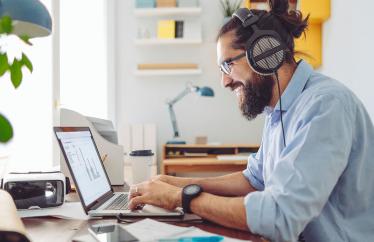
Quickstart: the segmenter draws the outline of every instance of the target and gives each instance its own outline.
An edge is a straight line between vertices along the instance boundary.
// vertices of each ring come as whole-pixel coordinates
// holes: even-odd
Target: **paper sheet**
[[[71,219],[88,220],[89,216],[85,214],[85,213],[80,202],[65,202],[64,204],[58,207],[50,208],[37,209],[23,210],[17,210],[18,214],[21,218],[34,217],[39,217],[50,216],[67,219]]]
[[[159,222],[155,220],[149,219],[144,219],[144,220],[128,225],[124,226],[126,230],[136,237],[141,241],[156,241],[159,239],[163,239],[187,237],[206,236],[211,236],[216,234],[207,232],[195,227],[182,227]],[[224,237],[224,242],[238,242],[243,240],[234,239],[232,238]]]
[[[179,234],[189,231],[193,227],[181,227],[164,223],[151,219],[147,218],[135,223],[128,225],[124,226],[126,230],[136,237],[141,241],[152,241],[163,238],[167,237],[176,236]]]

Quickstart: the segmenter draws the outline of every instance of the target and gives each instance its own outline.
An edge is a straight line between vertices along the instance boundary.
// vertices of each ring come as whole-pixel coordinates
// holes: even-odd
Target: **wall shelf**
[[[136,70],[134,74],[136,75],[134,76],[150,76],[148,77],[157,76],[169,76],[188,75],[197,75],[202,74],[202,70],[200,69],[165,69],[161,70]]]
[[[182,16],[180,15],[188,16],[192,16],[201,14],[202,10],[201,8],[195,8],[197,7],[191,8],[181,8],[175,7],[177,8],[153,8],[135,9],[135,16],[140,17],[164,16]]]
[[[146,46],[151,45],[149,46],[158,45],[179,45],[196,44],[200,44],[202,43],[202,39],[201,38],[191,39],[162,39],[152,38],[150,39],[137,39],[134,41],[135,45],[140,46]]]

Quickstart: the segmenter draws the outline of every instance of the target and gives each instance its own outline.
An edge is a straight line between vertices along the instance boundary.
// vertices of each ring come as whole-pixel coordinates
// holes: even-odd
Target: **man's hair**
[[[272,30],[276,32],[280,35],[281,39],[288,49],[285,60],[289,63],[293,62],[295,53],[294,46],[295,48],[294,39],[299,38],[305,31],[308,25],[309,14],[305,19],[300,11],[294,10],[289,11],[289,5],[288,0],[269,0],[270,10],[269,12],[262,10],[252,10],[253,14],[259,15],[265,13],[256,24],[257,24],[258,28],[264,30]],[[245,50],[246,48],[245,44],[253,34],[252,28],[248,27],[243,27],[241,21],[235,17],[230,19],[227,23],[222,26],[217,36],[217,41],[221,36],[233,30],[235,34],[235,38],[232,43],[232,47],[235,49],[241,49]]]

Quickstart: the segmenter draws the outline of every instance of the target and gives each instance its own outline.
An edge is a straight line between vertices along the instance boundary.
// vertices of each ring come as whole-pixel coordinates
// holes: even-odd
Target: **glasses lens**
[[[220,70],[224,73],[228,75],[230,74],[230,66],[227,62],[223,62],[220,67]]]

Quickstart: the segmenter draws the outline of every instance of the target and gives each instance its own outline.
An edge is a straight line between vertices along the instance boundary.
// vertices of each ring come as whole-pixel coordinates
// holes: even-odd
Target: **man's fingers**
[[[140,189],[140,185],[134,185],[136,186],[131,186],[128,194],[128,198],[129,200],[133,198],[141,195]]]
[[[134,210],[139,208],[140,207],[144,206],[145,202],[144,200],[144,196],[135,196],[137,197],[134,197],[129,201],[129,205],[128,206],[130,210]]]

